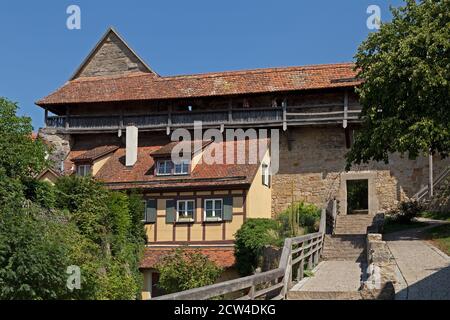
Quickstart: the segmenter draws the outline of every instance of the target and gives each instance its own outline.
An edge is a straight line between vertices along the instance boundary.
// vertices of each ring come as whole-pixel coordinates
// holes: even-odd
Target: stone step
[[[289,291],[287,295],[287,300],[361,300],[362,298],[361,294],[357,291],[345,292],[322,291]]]
[[[340,235],[345,235],[358,234],[362,235],[367,233],[367,229],[373,222],[373,216],[367,215],[339,215],[337,217],[335,229],[333,234]]]
[[[337,261],[357,261],[362,262],[366,260],[366,239],[365,235],[326,235],[325,238],[324,247],[322,253],[322,259],[328,261],[336,260]]]

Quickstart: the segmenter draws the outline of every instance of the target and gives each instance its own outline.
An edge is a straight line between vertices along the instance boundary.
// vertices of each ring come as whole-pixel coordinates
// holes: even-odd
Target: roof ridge
[[[260,74],[264,73],[287,72],[307,70],[316,70],[332,68],[341,68],[348,67],[355,64],[352,62],[348,62],[344,63],[316,64],[311,65],[278,67],[249,69],[244,69],[232,71],[222,71],[190,74],[163,76],[155,76],[154,74],[142,72],[131,72],[127,74],[107,76],[85,77],[77,78],[68,82],[93,82],[98,81],[120,79],[124,78],[146,76],[153,77],[155,81],[167,81],[188,78],[194,78],[198,77],[205,78],[210,78],[228,76],[246,74]]]

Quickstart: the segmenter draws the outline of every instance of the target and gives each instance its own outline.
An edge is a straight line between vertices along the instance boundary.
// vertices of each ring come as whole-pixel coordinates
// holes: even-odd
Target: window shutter
[[[167,200],[166,203],[166,223],[174,223],[175,221],[176,214],[175,203],[176,203],[175,200]]]
[[[148,200],[146,201],[145,222],[148,223],[155,223],[156,221],[157,212],[156,205],[156,200],[154,199],[150,200]]]
[[[231,197],[225,197],[223,200],[223,207],[224,205],[223,212],[223,220],[226,221],[232,221],[233,205],[233,197],[229,196]]]

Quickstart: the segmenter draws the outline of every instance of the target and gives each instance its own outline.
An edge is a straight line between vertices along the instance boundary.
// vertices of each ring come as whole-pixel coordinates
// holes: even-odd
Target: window
[[[181,201],[177,201],[177,221],[180,222],[193,222],[194,220],[194,215],[195,201],[193,200],[179,200]]]
[[[269,171],[270,166],[266,164],[263,164],[262,167],[262,184],[265,186],[270,187],[270,169]]]
[[[182,161],[178,164],[175,164],[174,167],[174,174],[177,175],[185,175],[189,173],[189,162],[187,161]]]
[[[172,173],[173,164],[172,161],[168,160],[162,160],[157,162],[157,175],[161,176],[166,175],[171,175]]]
[[[184,160],[179,163],[175,164],[170,160],[161,160],[157,162],[157,168],[156,175],[160,176],[177,175],[185,175],[189,174],[189,168],[190,162],[186,160]]]
[[[83,177],[87,176],[91,174],[91,165],[77,165],[76,168],[76,174]]]
[[[205,201],[205,221],[221,221],[223,216],[223,200],[221,199],[208,199],[206,200]]]

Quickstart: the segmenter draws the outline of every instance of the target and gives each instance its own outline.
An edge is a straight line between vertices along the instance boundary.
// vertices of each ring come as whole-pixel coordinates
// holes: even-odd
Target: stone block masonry
[[[303,201],[315,204],[320,207],[325,207],[327,203],[335,198],[339,201],[339,214],[346,214],[346,181],[350,179],[369,179],[369,213],[373,215],[381,211],[387,211],[397,206],[399,202],[405,200],[410,197],[428,182],[428,161],[426,157],[421,157],[416,160],[410,160],[405,156],[397,154],[392,155],[388,164],[372,162],[368,164],[353,167],[349,172],[345,172],[345,155],[350,150],[346,148],[344,128],[337,126],[307,127],[289,128],[289,137],[291,148],[288,147],[288,135],[280,136],[280,168],[278,173],[273,177],[272,212],[274,216],[284,210],[291,204],[292,194],[292,188],[295,201]],[[434,163],[435,174],[439,173],[444,167],[450,163],[449,159],[442,160],[436,155]]]

